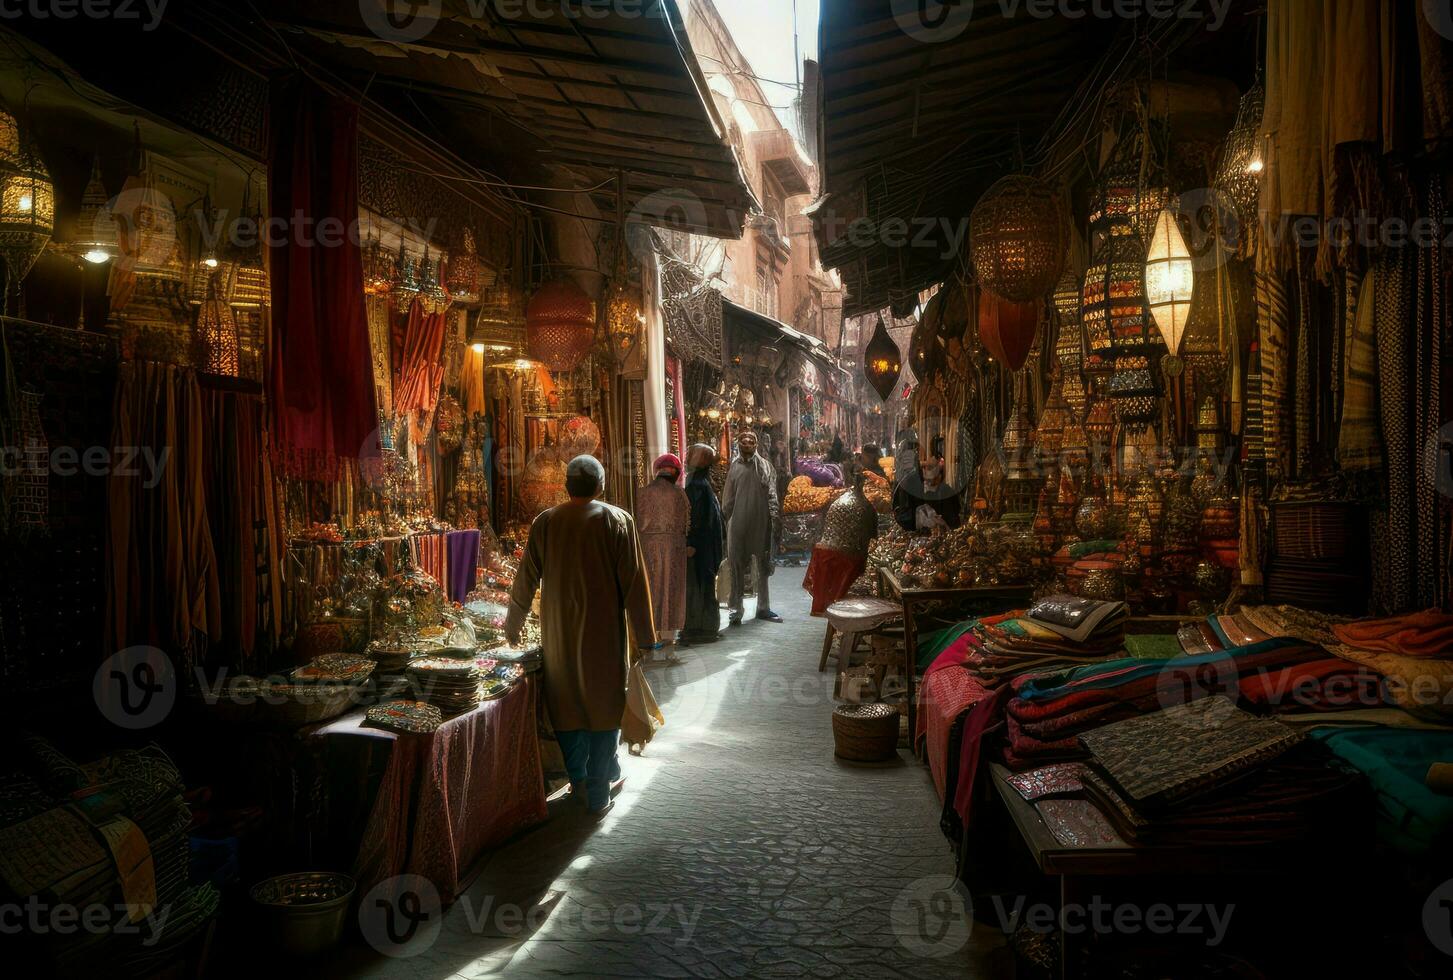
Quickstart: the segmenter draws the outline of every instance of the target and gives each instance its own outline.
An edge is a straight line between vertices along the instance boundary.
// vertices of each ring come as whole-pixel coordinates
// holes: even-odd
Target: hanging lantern
[[[617,279],[611,288],[610,297],[607,306],[607,326],[611,348],[618,364],[624,364],[639,344],[645,324],[645,319],[639,285],[627,276]]]
[[[444,286],[454,302],[468,304],[479,300],[480,265],[476,252],[476,244],[472,230],[466,226],[463,231],[459,245],[451,251],[447,267]]]
[[[401,239],[391,278],[391,292],[394,297],[395,307],[400,313],[407,313],[414,302],[418,298],[420,291],[419,271],[417,261],[411,257]]]
[[[937,332],[937,315],[931,318],[927,315],[929,311],[925,309],[925,316],[913,330],[910,340],[909,361],[916,379],[921,382],[934,378],[941,372],[943,365],[943,347]]]
[[[1038,330],[1040,301],[1012,302],[993,295],[981,295],[978,322],[980,338],[986,350],[1011,371],[1017,372],[1024,366]]]
[[[251,187],[250,182],[244,191],[241,213],[245,216],[250,214],[252,227],[257,230],[256,240],[248,246],[240,242],[231,255],[234,270],[231,305],[240,308],[258,308],[270,306],[271,296],[270,281],[265,260],[262,230],[263,218],[260,210],[249,209]]]
[[[235,263],[219,253],[215,245],[202,240],[197,242],[194,258],[188,263],[188,302],[197,307],[215,296],[225,303],[230,302],[234,281]],[[207,201],[202,208],[198,228],[205,230],[219,227],[219,213],[213,210]]]
[[[378,296],[389,294],[394,285],[395,257],[387,249],[379,237],[370,235],[366,240],[362,248],[363,284],[365,295]]]
[[[864,351],[864,370],[866,378],[883,401],[887,401],[898,382],[901,372],[901,353],[888,333],[882,316],[880,314],[875,330]]]
[[[195,331],[196,341],[199,351],[198,358],[200,369],[210,374],[237,377],[240,372],[239,343],[237,324],[229,304],[219,295],[214,285],[199,307]]]
[[[1002,298],[1017,302],[1037,301],[1055,286],[1064,267],[1069,239],[1069,227],[1059,193],[1054,187],[1042,181],[1022,175],[1001,178],[980,198],[971,215],[970,245],[974,266],[980,285]]]
[[[431,260],[427,243],[419,268],[419,287],[417,298],[424,313],[432,315],[445,313],[451,304],[451,299],[440,281],[440,274],[443,260]]]
[[[527,344],[531,356],[540,361],[552,372],[572,372],[594,345],[595,321],[594,305],[582,289],[570,279],[558,279],[540,287],[531,298],[526,311]]]
[[[1143,355],[1128,355],[1116,358],[1114,371],[1109,380],[1107,389],[1116,420],[1130,432],[1143,432],[1155,418],[1157,406],[1157,390],[1150,366],[1150,359]]]
[[[235,267],[231,300],[231,306],[242,308],[257,308],[270,306],[270,279],[259,248],[237,263]]]
[[[175,209],[167,196],[155,187],[148,173],[137,173],[128,178],[113,207],[123,261],[132,267],[138,280],[149,279],[159,283],[182,283],[187,275],[182,261]]]
[[[1070,421],[1070,408],[1064,396],[1064,378],[1062,370],[1056,367],[1053,372],[1050,392],[1035,431],[1034,443],[1037,451],[1045,458],[1057,458],[1063,448],[1066,429]]]
[[[1233,215],[1240,227],[1219,229],[1222,240],[1234,251],[1246,254],[1251,248],[1259,216],[1259,204],[1262,180],[1265,169],[1261,131],[1265,97],[1264,89],[1258,83],[1241,98],[1235,123],[1227,138],[1221,153],[1221,162],[1212,186],[1227,199],[1235,214],[1229,216],[1218,211],[1218,218],[1224,222]]]
[[[1190,253],[1175,216],[1170,207],[1162,210],[1155,225],[1147,251],[1144,276],[1147,305],[1171,356],[1177,359],[1190,315],[1195,283],[1194,268]]]
[[[82,196],[80,211],[76,223],[76,232],[67,250],[74,256],[90,264],[101,264],[117,257],[120,253],[115,218],[111,211],[108,197],[101,179],[99,156],[93,160],[91,175]]]
[[[0,257],[5,260],[11,293],[18,294],[21,282],[31,269],[53,233],[55,212],[54,189],[48,171],[31,141],[21,131],[15,118],[0,106]]]

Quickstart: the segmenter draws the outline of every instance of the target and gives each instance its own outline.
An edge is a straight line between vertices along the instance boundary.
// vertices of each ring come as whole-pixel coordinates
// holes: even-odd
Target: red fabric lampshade
[[[1019,371],[1025,364],[1038,327],[1040,301],[1016,302],[1005,300],[986,291],[981,294],[979,306],[979,331],[981,340],[988,353],[1013,371]]]
[[[570,279],[559,279],[541,286],[530,300],[526,313],[527,345],[530,355],[554,372],[573,370],[592,348],[595,335],[595,318],[594,305],[586,293]]]

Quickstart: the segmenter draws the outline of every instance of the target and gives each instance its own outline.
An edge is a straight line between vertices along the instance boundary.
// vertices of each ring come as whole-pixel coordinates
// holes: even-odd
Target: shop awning
[[[563,190],[594,189],[602,213],[615,213],[615,175],[625,174],[627,213],[652,223],[715,237],[739,238],[745,216],[756,203],[727,138],[686,35],[676,0],[644,0],[629,4],[585,4],[548,0],[514,4],[442,2],[415,5],[414,19],[395,25],[383,11],[398,6],[389,0],[259,0],[258,9],[290,47],[350,77],[373,98],[437,138],[464,159],[490,165],[502,157],[512,165],[512,182],[557,185]],[[540,163],[553,167],[560,176],[551,182],[540,178]]]
[[[995,180],[1018,167],[1033,168],[1065,150],[1050,144],[1076,122],[1093,116],[1097,98],[1132,48],[1135,22],[1112,18],[1034,17],[1019,4],[1008,18],[999,4],[944,5],[949,18],[941,25],[922,26],[912,19],[914,7],[881,0],[841,0],[823,5],[820,27],[822,110],[820,161],[824,195],[811,212],[824,266],[839,269],[848,292],[844,315],[878,311],[896,303],[902,315],[922,289],[942,280],[957,261],[967,235],[967,217],[981,193]],[[1173,18],[1155,20],[1153,31],[1186,29]]]
[[[774,318],[757,312],[724,297],[722,297],[723,321],[728,333],[729,345],[737,345],[736,349],[741,351],[743,339],[730,336],[733,325],[743,327],[757,337],[773,340],[780,338],[787,347],[781,352],[786,355],[793,351],[812,362],[813,370],[823,380],[831,376],[840,388],[846,375],[826,343],[819,339],[796,329]],[[821,389],[821,382],[813,387]]]

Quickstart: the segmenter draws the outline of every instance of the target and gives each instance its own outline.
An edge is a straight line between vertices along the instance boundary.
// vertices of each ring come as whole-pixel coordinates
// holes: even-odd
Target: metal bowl
[[[341,938],[355,887],[355,881],[347,875],[323,872],[289,874],[266,879],[253,886],[250,893],[258,919],[260,937],[268,946],[293,956],[311,956],[332,948]]]

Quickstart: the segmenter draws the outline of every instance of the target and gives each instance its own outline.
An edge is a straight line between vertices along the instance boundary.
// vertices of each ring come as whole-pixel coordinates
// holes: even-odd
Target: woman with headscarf
[[[687,534],[690,527],[691,506],[686,494],[677,484],[683,470],[682,462],[673,454],[663,454],[654,463],[655,479],[637,491],[635,514],[652,595],[656,634],[663,643],[675,643],[676,634],[685,626],[686,604]]]
[[[720,639],[721,619],[716,590],[717,573],[725,555],[725,526],[718,500],[710,479],[711,467],[717,457],[713,448],[705,444],[695,444],[687,451],[688,478],[685,490],[690,504],[690,530],[687,537],[686,618],[682,642],[688,644],[716,642]]]

